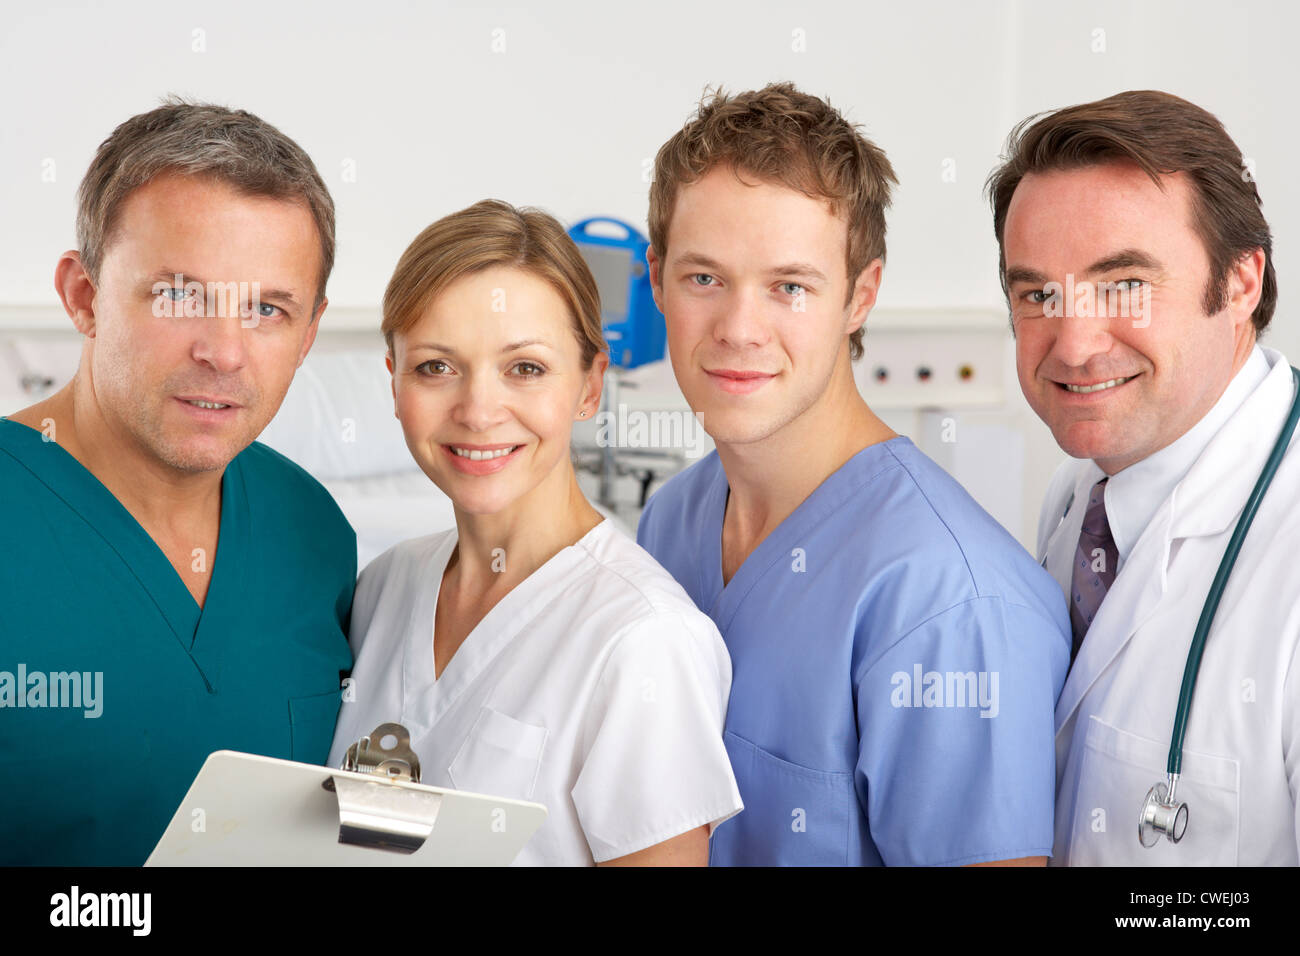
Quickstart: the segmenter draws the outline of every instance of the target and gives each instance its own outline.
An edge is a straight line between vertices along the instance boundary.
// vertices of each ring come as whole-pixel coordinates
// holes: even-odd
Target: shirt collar
[[[1244,365],[1233,378],[1216,403],[1202,419],[1171,444],[1115,474],[1107,483],[1105,493],[1106,514],[1121,563],[1125,560],[1163,502],[1171,496],[1175,487],[1186,475],[1213,437],[1268,375],[1271,364],[1257,344]]]

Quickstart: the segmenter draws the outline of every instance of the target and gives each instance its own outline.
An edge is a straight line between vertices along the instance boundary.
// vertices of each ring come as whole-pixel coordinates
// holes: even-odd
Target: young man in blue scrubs
[[[650,271],[657,301],[666,316],[671,360],[680,387],[718,449],[670,481],[648,502],[637,539],[670,571],[721,629],[734,663],[725,739],[746,808],[712,836],[712,864],[1042,864],[1053,846],[1053,708],[1067,670],[1070,643],[1066,607],[1051,578],[954,480],[873,414],[856,388],[850,362],[862,354],[862,328],[880,287],[892,168],[884,154],[826,103],[784,84],[733,96],[718,94],[658,152],[650,200]]]
[[[83,342],[79,370],[66,388],[0,423],[0,864],[138,865],[146,859],[208,754],[226,748],[314,763],[326,759],[340,699],[340,673],[352,665],[346,634],[355,576],[355,534],[327,492],[298,466],[254,440],[275,413],[317,333],[333,256],[334,213],[329,194],[307,155],[282,133],[247,112],[173,102],[124,122],[99,148],[79,191],[76,250],[64,253],[56,266],[55,287]]]

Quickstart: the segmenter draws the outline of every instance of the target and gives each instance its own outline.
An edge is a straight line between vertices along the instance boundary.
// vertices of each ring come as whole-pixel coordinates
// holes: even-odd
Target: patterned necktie
[[[1093,486],[1081,528],[1072,575],[1072,589],[1070,613],[1073,636],[1071,663],[1077,655],[1085,635],[1116,575],[1118,554],[1105,511],[1104,488],[1108,478],[1103,478]]]

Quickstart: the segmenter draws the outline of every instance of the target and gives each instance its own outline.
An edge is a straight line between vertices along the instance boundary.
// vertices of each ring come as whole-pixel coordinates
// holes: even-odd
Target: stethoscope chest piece
[[[1139,838],[1142,845],[1147,848],[1154,847],[1162,834],[1175,844],[1181,840],[1185,832],[1188,820],[1188,808],[1185,802],[1175,800],[1176,776],[1171,778],[1169,786],[1163,782],[1158,783],[1149,790],[1143,805],[1139,827]]]

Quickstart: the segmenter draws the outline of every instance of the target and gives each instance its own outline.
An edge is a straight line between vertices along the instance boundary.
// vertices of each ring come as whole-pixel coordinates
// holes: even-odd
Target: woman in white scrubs
[[[385,294],[383,322],[396,413],[415,461],[455,504],[456,528],[399,544],[368,564],[357,583],[351,621],[354,691],[340,712],[329,764],[339,766],[349,745],[389,720],[407,726],[427,784],[541,802],[548,818],[517,858],[518,864],[705,864],[711,829],[743,808],[721,736],[732,670],[717,629],[664,569],[586,501],[577,483],[569,449],[572,423],[595,415],[607,362],[595,280],[561,225],[545,213],[486,200],[436,222],[419,235],[402,256]]]

